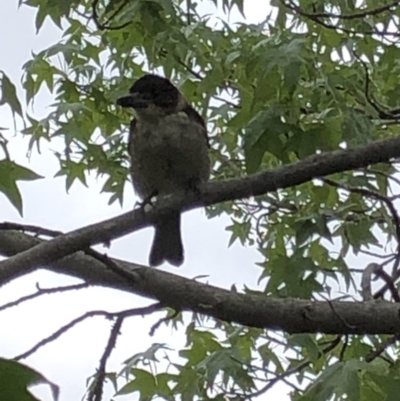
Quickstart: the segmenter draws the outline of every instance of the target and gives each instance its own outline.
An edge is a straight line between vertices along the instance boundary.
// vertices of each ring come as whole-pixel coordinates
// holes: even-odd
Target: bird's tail
[[[150,254],[150,266],[157,266],[166,261],[176,266],[180,266],[183,262],[183,248],[180,229],[180,213],[172,213],[165,217],[160,219],[155,226],[155,235]]]

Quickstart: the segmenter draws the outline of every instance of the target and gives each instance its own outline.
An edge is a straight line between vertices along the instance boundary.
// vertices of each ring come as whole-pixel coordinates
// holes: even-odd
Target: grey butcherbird
[[[135,111],[135,118],[131,121],[128,149],[131,159],[131,175],[134,188],[139,196],[143,199],[148,199],[155,195],[164,195],[184,190],[194,189],[199,184],[208,180],[210,173],[209,147],[206,127],[203,118],[190,106],[185,98],[177,88],[167,79],[157,75],[147,74],[136,81],[130,89],[129,94],[117,100],[117,104],[123,107],[132,107]],[[155,235],[150,254],[150,266],[156,266],[166,261],[176,266],[182,265],[184,258],[184,254],[180,230],[180,212],[174,212],[160,219],[155,226]]]

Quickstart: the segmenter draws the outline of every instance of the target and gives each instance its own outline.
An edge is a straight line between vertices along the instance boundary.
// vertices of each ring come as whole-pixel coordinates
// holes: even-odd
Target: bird
[[[202,184],[209,180],[210,172],[209,143],[205,121],[200,115],[188,102],[184,96],[170,80],[161,76],[153,74],[145,74],[133,83],[127,95],[118,98],[117,105],[127,108],[133,108],[134,116],[130,124],[130,132],[128,142],[128,151],[131,160],[130,171],[132,181],[135,192],[145,202],[156,196],[162,196],[172,194],[179,191],[196,190]],[[149,262],[150,266],[157,266],[166,261],[175,266],[180,266],[184,260],[184,251],[182,243],[179,212],[171,212],[155,221],[155,233],[150,253]]]

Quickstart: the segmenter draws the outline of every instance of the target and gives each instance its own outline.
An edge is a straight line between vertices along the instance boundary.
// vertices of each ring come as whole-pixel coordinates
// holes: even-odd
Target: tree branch
[[[280,167],[271,171],[267,170],[247,177],[207,183],[198,193],[179,193],[161,198],[151,210],[147,212],[140,209],[59,236],[50,241],[41,243],[36,246],[0,263],[0,284],[4,284],[9,281],[49,263],[99,243],[107,243],[122,236],[148,226],[152,224],[162,216],[176,210],[186,211],[202,206],[264,194],[268,192],[301,184],[316,178],[353,169],[361,168],[373,164],[381,162],[387,162],[396,157],[400,157],[400,136],[376,142],[367,145],[349,149],[326,152],[308,157],[301,161]]]
[[[336,301],[320,302],[289,298],[274,298],[261,295],[248,295],[229,291],[161,271],[113,259],[114,262],[132,274],[132,281],[127,280],[107,269],[104,264],[81,252],[79,252],[46,266],[49,270],[78,277],[93,285],[105,286],[144,296],[158,301],[177,310],[189,310],[229,322],[236,322],[243,325],[285,331],[290,333],[319,332],[330,334],[395,334],[400,332],[399,304],[382,301],[374,301],[361,303]],[[14,231],[0,231],[0,253],[9,256],[22,251],[30,247],[51,243]]]
[[[47,242],[12,230],[0,231],[0,253],[11,258],[0,263],[0,285],[4,284],[22,275],[44,266],[51,270],[79,277],[92,284],[116,288],[159,300],[164,305],[180,310],[190,310],[227,321],[233,321],[249,326],[283,330],[290,333],[319,332],[338,334],[345,333],[394,334],[400,331],[399,306],[391,303],[370,301],[366,303],[329,302],[313,302],[296,299],[277,299],[233,293],[153,269],[120,261],[115,261],[132,279],[114,273],[99,261],[78,251],[88,248],[92,245],[108,241],[150,225],[161,216],[173,210],[188,210],[204,205],[250,197],[283,188],[294,186],[322,176],[367,166],[374,163],[385,162],[400,156],[400,136],[351,149],[323,153],[271,171],[265,171],[243,178],[210,183],[203,187],[198,194],[177,194],[162,198],[151,211],[137,210],[57,237]]]

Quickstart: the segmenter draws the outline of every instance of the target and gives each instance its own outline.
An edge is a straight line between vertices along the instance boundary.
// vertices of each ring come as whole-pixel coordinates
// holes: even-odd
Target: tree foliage
[[[15,87],[3,71],[1,105],[10,107],[16,121],[23,119],[26,125],[18,134],[29,137],[30,150],[40,149],[41,142],[59,140],[64,148],[54,156],[59,160],[58,176],[65,176],[67,191],[76,180],[85,184],[88,171],[107,178],[101,191],[110,194],[110,202],[122,202],[127,175],[126,131],[130,117],[114,103],[144,71],[156,71],[174,80],[191,103],[208,119],[214,180],[225,180],[279,167],[325,151],[346,149],[397,135],[399,124],[399,30],[400,2],[336,0],[322,2],[275,0],[260,24],[246,21],[245,7],[257,7],[256,2],[240,0],[205,1],[151,0],[27,0],[19,2],[37,9],[35,24],[39,33],[47,17],[63,31],[63,39],[26,61],[22,81],[26,99],[17,99]],[[216,204],[206,208],[210,217],[225,213],[230,216],[231,244],[236,242],[256,248],[261,258],[258,293],[268,297],[287,297],[311,300],[345,299],[368,300],[374,295],[399,302],[395,283],[399,276],[400,220],[396,210],[399,187],[396,164],[387,162],[360,169],[339,173],[255,197]],[[224,400],[226,396],[248,399],[262,395],[278,381],[289,383],[292,400],[398,400],[400,370],[394,337],[283,333],[214,320],[195,314],[185,327],[186,347],[179,352],[180,359],[164,344],[156,344],[125,362],[126,381],[117,380],[116,372],[101,372],[92,381],[91,397],[101,397],[100,384],[107,378],[115,385],[116,394],[140,393],[140,399]],[[16,181],[36,179],[40,176],[16,164],[7,150],[7,141],[0,135],[4,158],[0,163],[0,189],[22,213],[22,201]],[[38,120],[28,107],[45,86],[55,98],[47,116]],[[377,295],[368,289],[372,277],[378,277],[387,287]],[[160,363],[160,354],[167,354],[170,366]],[[182,318],[171,313],[171,326]]]

